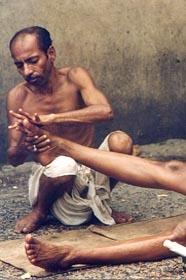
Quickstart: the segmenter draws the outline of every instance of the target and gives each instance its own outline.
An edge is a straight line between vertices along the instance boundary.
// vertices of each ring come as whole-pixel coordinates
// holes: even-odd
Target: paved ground
[[[116,210],[125,211],[133,215],[136,221],[140,221],[146,219],[158,217],[166,217],[173,215],[181,214],[186,212],[186,199],[183,195],[160,190],[150,190],[122,184],[118,184],[112,194],[112,205]],[[178,280],[186,279],[183,272],[181,258],[177,258],[166,260],[159,262],[139,263],[127,265],[104,266],[61,274],[56,275],[44,278],[46,280],[60,280],[64,279],[68,280],[75,279],[136,279],[147,280],[151,279],[172,280]],[[27,196],[27,181],[32,163],[27,163],[15,169],[7,165],[0,167],[0,217],[1,221],[0,234],[0,241],[11,239],[22,238],[22,235],[16,234],[13,231],[16,219],[29,211]],[[169,159],[174,158],[186,160],[186,140],[180,140],[171,140],[157,144],[141,146],[142,156],[160,159]],[[23,275],[23,271],[16,269],[6,264],[0,263],[0,280],[14,280],[21,279],[21,275]],[[58,232],[66,229],[54,219],[51,219],[42,229],[37,231],[34,235],[40,235],[49,232]],[[42,279],[33,277],[32,279]]]

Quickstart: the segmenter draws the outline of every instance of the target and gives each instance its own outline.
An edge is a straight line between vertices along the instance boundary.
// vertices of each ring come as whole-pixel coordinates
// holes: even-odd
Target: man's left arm
[[[103,93],[96,87],[94,82],[88,71],[82,68],[78,67],[79,68],[74,68],[69,71],[68,77],[69,81],[75,84],[79,90],[85,106],[84,108],[80,109],[59,114],[55,114],[53,117],[53,122],[61,122],[66,123],[64,122],[89,123],[93,123],[113,119],[113,111],[107,99]]]
[[[113,119],[113,112],[112,108],[104,94],[96,87],[92,78],[88,72],[84,68],[77,67],[69,70],[68,77],[68,81],[76,86],[77,90],[81,96],[82,100],[85,105],[84,107],[76,110],[61,113],[42,115],[38,115],[36,112],[32,117],[29,113],[25,112],[21,109],[19,109],[19,114],[13,113],[14,117],[15,117],[21,120],[26,117],[33,123],[37,125],[47,125],[53,123],[67,123],[65,124],[74,123],[93,123]]]

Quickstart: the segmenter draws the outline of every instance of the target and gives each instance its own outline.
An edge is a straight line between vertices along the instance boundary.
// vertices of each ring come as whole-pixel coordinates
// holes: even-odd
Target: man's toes
[[[33,238],[31,234],[27,234],[25,237],[25,241],[28,243],[33,243]]]
[[[29,261],[33,264],[35,264],[37,261],[35,257],[31,257],[29,258],[28,256]]]
[[[22,233],[21,229],[19,227],[15,227],[15,231],[14,229],[15,233]]]
[[[23,227],[21,232],[27,234],[28,234],[34,231],[35,230],[37,230],[39,226],[38,225],[37,223],[30,223],[32,224],[27,224],[27,225]]]
[[[26,234],[32,232],[34,230],[31,230],[31,227],[25,227],[21,230],[23,231],[21,232]]]
[[[33,258],[36,257],[36,253],[35,250],[31,249],[27,249],[29,250],[26,250],[27,255],[29,258]]]
[[[37,246],[34,244],[25,243],[25,249],[28,250],[35,250]]]

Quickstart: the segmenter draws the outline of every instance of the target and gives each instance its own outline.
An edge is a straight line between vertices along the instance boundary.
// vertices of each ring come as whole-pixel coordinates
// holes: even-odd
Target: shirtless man
[[[153,188],[161,188],[186,194],[186,163],[174,160],[166,162],[154,161],[129,155],[127,155],[111,152],[98,150],[77,144],[65,139],[50,135],[30,123],[26,113],[25,117],[22,121],[23,129],[27,134],[26,140],[28,149],[31,150],[35,144],[40,155],[54,146],[58,146],[61,151],[66,155],[72,157],[78,161],[98,171],[113,177],[118,180],[139,186]],[[27,235],[25,239],[25,248],[28,259],[32,264],[43,268],[49,270],[65,269],[74,264],[115,264],[126,263],[142,261],[158,260],[175,255],[163,246],[163,242],[167,239],[186,245],[186,220],[171,230],[152,236],[130,240],[117,245],[101,248],[94,248],[88,249],[75,247],[70,245],[60,246],[38,240],[30,235]],[[43,157],[43,161],[47,160],[46,164],[54,159],[48,154],[46,158]],[[35,138],[36,134],[39,137]]]
[[[81,67],[56,69],[54,65],[56,55],[49,32],[43,28],[35,26],[18,31],[13,37],[10,42],[10,52],[19,73],[23,77],[25,81],[17,85],[8,93],[7,104],[8,119],[10,127],[8,135],[9,140],[8,157],[10,163],[15,166],[23,163],[28,155],[24,145],[24,135],[20,130],[13,129],[17,120],[13,112],[18,113],[20,108],[25,111],[38,120],[45,130],[51,132],[55,135],[60,136],[86,146],[92,146],[94,135],[94,123],[112,119],[113,115],[112,109],[106,98],[103,94],[95,85],[89,73]],[[69,224],[73,225],[80,224],[89,220],[93,212],[100,213],[96,216],[105,224],[111,224],[115,223],[110,212],[112,212],[107,203],[109,196],[109,186],[103,190],[105,194],[100,196],[99,188],[104,182],[97,179],[92,179],[92,184],[96,185],[92,190],[92,197],[94,191],[99,202],[99,208],[90,196],[87,199],[87,183],[88,178],[84,179],[83,169],[78,175],[79,169],[77,164],[72,158],[63,157],[57,146],[51,150],[55,160],[50,165],[44,168],[40,165],[30,180],[29,189],[29,198],[33,208],[30,213],[17,222],[15,230],[20,233],[28,233],[33,231],[39,227],[45,220],[50,208],[59,220],[65,224]],[[132,140],[128,135],[120,131],[117,131],[108,136],[104,144],[109,150],[130,154],[132,151]],[[35,145],[32,153],[36,162],[40,161]],[[79,205],[75,205],[71,194],[74,184],[77,184],[73,196]],[[57,169],[59,161],[61,169]],[[77,174],[78,176],[78,184],[76,181]]]

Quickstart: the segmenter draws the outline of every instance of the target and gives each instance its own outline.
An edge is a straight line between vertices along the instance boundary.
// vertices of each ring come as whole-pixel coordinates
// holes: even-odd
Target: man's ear
[[[55,49],[52,45],[48,48],[47,53],[47,54],[51,61],[54,62],[56,57],[56,53]]]

